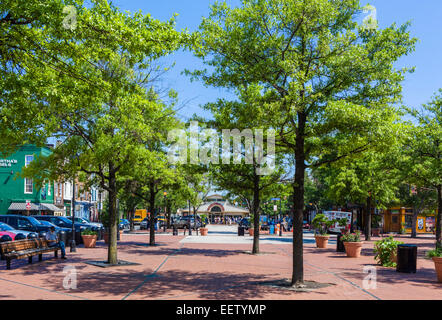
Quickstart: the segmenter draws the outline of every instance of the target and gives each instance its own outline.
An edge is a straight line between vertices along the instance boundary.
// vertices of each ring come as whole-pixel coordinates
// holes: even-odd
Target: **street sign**
[[[30,201],[27,201],[26,204],[26,210],[29,210],[27,211],[31,210],[31,205]]]
[[[275,212],[279,209],[277,209],[277,205],[274,205],[274,210]]]

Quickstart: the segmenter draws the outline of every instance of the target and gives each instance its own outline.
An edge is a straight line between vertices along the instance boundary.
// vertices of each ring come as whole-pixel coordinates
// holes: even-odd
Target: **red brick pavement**
[[[11,270],[6,270],[4,261],[0,261],[0,299],[150,299],[255,299],[260,300],[275,299],[314,300],[337,299],[341,300],[408,299],[427,299],[442,300],[442,284],[436,282],[436,275],[433,262],[424,258],[425,251],[431,249],[435,239],[418,239],[402,238],[404,242],[417,244],[419,253],[417,274],[398,273],[393,269],[376,266],[372,253],[373,241],[364,243],[363,256],[357,259],[347,258],[344,253],[337,253],[333,244],[326,249],[318,249],[312,244],[306,244],[304,251],[304,262],[305,279],[334,285],[311,292],[293,292],[259,284],[263,281],[291,278],[291,244],[261,244],[260,249],[265,254],[254,256],[244,252],[251,249],[250,245],[179,243],[183,236],[159,235],[156,239],[159,245],[155,247],[147,246],[149,236],[124,234],[119,245],[119,259],[138,263],[141,265],[113,268],[100,268],[83,263],[92,260],[106,260],[107,250],[102,240],[95,249],[84,249],[81,245],[77,249],[77,253],[68,254],[68,260],[53,259],[51,255],[44,255],[44,261],[28,265],[26,260],[13,261]],[[68,290],[63,288],[63,280],[66,275],[63,271],[66,266],[74,266],[77,271],[77,288]],[[362,269],[368,266],[375,267],[377,272],[377,288],[365,290],[363,286],[363,280],[367,275]]]

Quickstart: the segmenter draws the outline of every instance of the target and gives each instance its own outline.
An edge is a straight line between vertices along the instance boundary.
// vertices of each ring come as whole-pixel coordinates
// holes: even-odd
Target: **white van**
[[[337,219],[335,220],[346,218],[347,220],[347,227],[346,225],[347,230],[350,230],[352,219],[352,214],[351,212],[331,211],[324,211],[323,214],[330,220],[332,220]],[[337,233],[341,233],[342,227],[340,227],[338,223],[336,223],[329,228],[329,232]]]

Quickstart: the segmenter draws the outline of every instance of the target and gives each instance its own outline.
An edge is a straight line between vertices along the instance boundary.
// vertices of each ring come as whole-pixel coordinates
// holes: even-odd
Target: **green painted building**
[[[54,205],[54,196],[53,183],[45,183],[44,186],[36,186],[31,179],[17,177],[17,173],[21,172],[22,168],[29,164],[35,158],[40,155],[47,156],[51,154],[51,149],[47,147],[38,147],[31,145],[24,145],[14,154],[8,157],[0,156],[0,214],[21,214],[25,215],[30,214],[50,214],[61,210]]]

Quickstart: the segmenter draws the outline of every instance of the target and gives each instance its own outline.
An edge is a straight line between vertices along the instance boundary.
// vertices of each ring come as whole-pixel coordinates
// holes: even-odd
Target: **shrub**
[[[360,237],[361,233],[360,231],[356,231],[355,233],[349,233],[342,236],[341,239],[342,242],[361,242],[361,241]]]
[[[427,252],[426,256],[430,259],[434,257],[442,257],[442,248],[438,248],[434,250],[432,250]]]
[[[81,235],[97,235],[97,232],[95,231],[89,230],[91,229],[85,229],[87,230],[83,230],[81,233]]]
[[[392,261],[392,256],[396,253],[398,245],[404,243],[399,241],[394,240],[392,236],[375,242],[374,250],[375,256],[375,260],[381,265],[387,267],[395,267],[396,263]]]
[[[313,220],[312,221],[312,225],[315,230],[315,236],[316,234],[323,235],[321,236],[327,235],[328,228],[332,226],[336,221],[337,220],[330,220],[323,214],[317,214]]]

